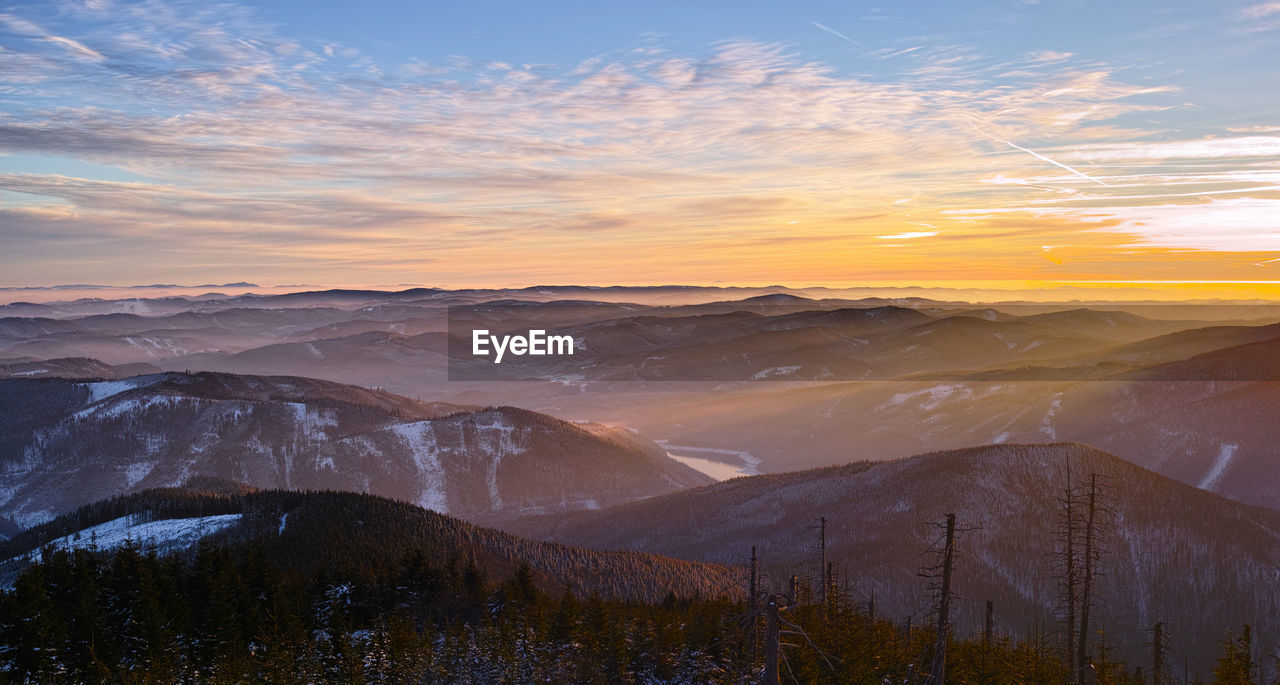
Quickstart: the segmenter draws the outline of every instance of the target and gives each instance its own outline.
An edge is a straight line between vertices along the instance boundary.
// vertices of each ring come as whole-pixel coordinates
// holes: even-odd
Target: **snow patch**
[[[337,423],[334,412],[330,410],[320,410],[303,403],[288,403],[295,415],[295,421],[303,437],[314,438],[318,435],[322,437],[325,435],[324,427],[335,427]]]
[[[444,474],[439,461],[439,447],[432,423],[428,420],[391,426],[390,430],[407,443],[419,474],[422,489],[416,503],[421,507],[442,513],[447,513],[447,501],[444,489]]]
[[[1220,452],[1210,470],[1202,481],[1198,484],[1199,489],[1211,490],[1217,483],[1229,465],[1239,446],[1238,444],[1222,444],[1220,447]]]
[[[758,380],[773,376],[789,376],[794,374],[802,368],[798,365],[773,367],[759,371],[752,376],[752,379]]]
[[[125,474],[128,488],[132,488],[146,477],[156,466],[156,462],[140,462],[128,465],[125,470]]]
[[[90,391],[90,396],[86,404],[94,404],[110,397],[138,388],[154,384],[158,379],[151,377],[120,380],[93,382],[80,385]]]
[[[1054,418],[1061,408],[1063,393],[1059,391],[1051,402],[1049,409],[1040,424],[1041,431],[1048,436],[1051,441],[1056,441],[1057,437],[1055,428],[1053,422]]]
[[[115,418],[125,414],[131,414],[140,412],[155,406],[162,406],[171,407],[185,400],[184,398],[162,395],[154,395],[141,399],[121,399],[94,405],[84,409],[72,416],[76,421],[88,418],[101,419]]]
[[[91,527],[53,541],[49,544],[59,548],[78,549],[94,546],[102,550],[114,549],[131,540],[143,546],[153,546],[171,549],[191,546],[201,538],[220,531],[239,522],[242,514],[223,514],[203,517],[137,522],[138,517],[126,516]]]
[[[896,393],[887,401],[886,406],[900,406],[909,400],[927,395],[919,405],[920,409],[929,410],[934,408],[953,394],[960,392],[958,399],[966,399],[972,395],[972,390],[959,384],[943,384],[908,393]]]

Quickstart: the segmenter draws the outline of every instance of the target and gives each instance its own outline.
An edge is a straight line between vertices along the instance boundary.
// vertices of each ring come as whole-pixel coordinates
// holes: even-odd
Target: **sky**
[[[1280,2],[812,2],[239,2],[67,0],[5,4],[0,0],[0,287],[142,283],[412,284],[460,287],[547,284],[762,284],[818,285],[1010,282],[1033,284],[1280,282]]]

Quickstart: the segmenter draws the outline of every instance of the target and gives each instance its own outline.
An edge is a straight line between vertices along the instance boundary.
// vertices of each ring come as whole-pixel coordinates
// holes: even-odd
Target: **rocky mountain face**
[[[1178,626],[1178,649],[1207,665],[1219,638],[1249,622],[1263,645],[1280,638],[1280,595],[1280,513],[1234,502],[1141,469],[1109,454],[1076,443],[989,446],[928,454],[895,462],[867,463],[745,478],[598,511],[536,517],[506,524],[507,529],[526,536],[605,549],[630,549],[727,564],[745,564],[753,544],[769,570],[772,587],[781,588],[790,573],[816,580],[819,554],[818,518],[827,518],[827,554],[856,602],[873,601],[881,614],[921,622],[932,606],[926,581],[917,572],[935,563],[943,517],[954,512],[960,529],[955,577],[957,630],[970,632],[980,629],[985,600],[994,600],[997,625],[1024,635],[1039,621],[1052,629],[1061,612],[1061,502],[1069,483],[1074,486],[1081,515],[1090,475],[1098,474],[1098,555],[1093,615],[1097,628],[1119,635],[1144,635],[1157,620]],[[1113,648],[1136,655],[1143,652],[1141,644],[1111,644]]]
[[[486,521],[539,512],[601,507],[711,482],[709,478],[667,457],[661,449],[620,429],[572,423],[512,407],[480,408],[417,401],[363,388],[305,378],[167,373],[118,380],[81,382],[61,379],[9,379],[0,381],[0,470],[5,480],[0,495],[0,515],[25,528],[92,501],[147,488],[177,485],[197,476],[217,477],[261,487],[300,490],[340,490],[378,494],[472,520]]]

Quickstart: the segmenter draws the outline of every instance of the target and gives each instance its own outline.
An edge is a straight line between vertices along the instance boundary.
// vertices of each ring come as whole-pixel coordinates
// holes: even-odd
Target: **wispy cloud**
[[[823,31],[839,38],[845,41],[863,48],[863,44],[849,37],[843,33],[816,21],[809,22],[815,27]]]
[[[886,240],[904,240],[929,237],[937,236],[939,233],[936,231],[916,231],[885,235],[876,236],[877,239]]]
[[[877,55],[877,59],[889,59],[908,54],[924,49],[924,46],[914,46],[908,48],[890,51],[881,51],[884,53]]]
[[[1255,19],[1266,17],[1280,12],[1280,2],[1266,2],[1248,6],[1240,10],[1240,15],[1246,18]]]
[[[1087,143],[1065,152],[1060,157],[1069,161],[1084,161],[1096,163],[1179,160],[1270,158],[1280,157],[1280,136],[1268,136],[1254,135],[1189,139],[1177,141],[1110,143]]]
[[[1029,53],[1025,56],[1027,61],[1033,64],[1051,64],[1063,62],[1073,57],[1073,53],[1049,50],[1037,50]]]

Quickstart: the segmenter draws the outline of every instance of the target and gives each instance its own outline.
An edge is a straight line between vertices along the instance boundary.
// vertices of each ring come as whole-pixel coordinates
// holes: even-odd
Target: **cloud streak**
[[[1010,141],[1006,141],[1007,145],[1012,148],[1029,154],[1041,160],[1053,165],[1064,169],[1075,175],[1103,186],[1108,186],[1105,182],[1088,175],[1078,170],[1049,158],[1032,150],[1017,145]]]
[[[859,47],[864,47],[863,44],[858,41],[851,38],[843,33],[816,21],[811,21],[811,26],[812,25],[820,30],[837,37],[838,38]]]

